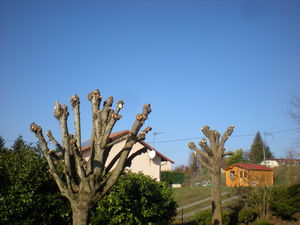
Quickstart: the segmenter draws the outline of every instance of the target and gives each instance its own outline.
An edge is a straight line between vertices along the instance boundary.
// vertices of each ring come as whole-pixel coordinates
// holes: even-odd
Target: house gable
[[[167,162],[170,166],[174,162],[156,150],[151,146],[147,142],[141,141],[135,144],[130,152],[129,157],[133,156],[140,150],[145,149],[138,157],[133,158],[130,165],[127,166],[127,169],[137,173],[141,172],[142,173],[150,176],[160,181],[160,173],[161,169]],[[111,134],[109,138],[113,141],[120,139],[120,141],[114,144],[111,150],[106,163],[105,166],[110,166],[110,163],[126,144],[126,135],[130,132],[127,130]],[[91,140],[87,140],[89,141],[84,142],[82,146],[82,150],[83,158],[88,161],[91,153],[90,150],[91,144]],[[156,154],[153,158],[150,158],[148,153],[153,150],[154,150]],[[161,163],[165,161],[166,163]],[[124,136],[124,139],[121,137]],[[169,167],[171,170],[171,166]],[[110,168],[113,169],[114,167]]]

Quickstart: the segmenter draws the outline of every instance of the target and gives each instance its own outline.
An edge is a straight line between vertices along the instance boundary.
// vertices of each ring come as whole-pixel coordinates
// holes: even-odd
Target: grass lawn
[[[194,186],[192,187],[187,186],[185,187],[179,188],[174,190],[175,194],[175,199],[176,199],[179,206],[180,207],[182,207],[195,202],[211,197],[211,187]],[[211,204],[211,200],[208,200],[199,204],[183,209],[184,213],[188,213],[209,205]],[[193,216],[188,217],[184,218],[183,224],[189,225],[196,224],[192,221],[194,220]],[[172,224],[182,224],[182,219],[177,218]],[[231,188],[226,187],[222,187],[222,192],[230,192]],[[224,196],[223,195],[223,199],[229,197],[230,193]],[[182,215],[181,209],[178,213],[178,215]]]

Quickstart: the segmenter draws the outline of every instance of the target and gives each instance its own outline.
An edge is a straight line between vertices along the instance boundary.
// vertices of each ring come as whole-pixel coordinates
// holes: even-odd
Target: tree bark
[[[90,204],[85,201],[80,201],[77,203],[71,203],[72,213],[72,215],[73,225],[87,225],[89,221],[89,213],[91,208]]]
[[[214,171],[212,178],[212,214],[213,212],[212,220],[212,224],[215,225],[221,225],[222,223],[222,217],[221,198],[221,172],[219,171],[215,172]]]

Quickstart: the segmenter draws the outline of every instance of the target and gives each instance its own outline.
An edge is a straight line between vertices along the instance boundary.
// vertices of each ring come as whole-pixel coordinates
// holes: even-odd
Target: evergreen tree
[[[273,158],[273,156],[270,150],[269,146],[265,145],[262,138],[260,134],[260,132],[257,132],[254,139],[250,149],[249,158],[251,163],[261,163],[264,159],[264,151],[265,153],[265,158]]]
[[[19,151],[23,150],[29,147],[31,147],[27,144],[26,144],[21,135],[19,135],[12,146],[12,150]]]

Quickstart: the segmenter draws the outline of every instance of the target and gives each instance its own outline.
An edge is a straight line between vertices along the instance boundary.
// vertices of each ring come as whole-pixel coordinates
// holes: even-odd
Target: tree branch
[[[128,139],[125,145],[121,151],[121,155],[120,156],[117,164],[111,175],[105,184],[103,188],[103,192],[106,193],[115,183],[120,175],[123,171],[125,167],[128,156],[133,146],[137,141],[137,135],[151,111],[151,109],[150,104],[145,104],[143,108],[143,110],[142,114],[138,114],[134,123],[132,127],[131,132],[132,136]],[[145,134],[151,129],[147,128],[141,133],[140,138],[142,138],[145,132]]]
[[[107,144],[109,136],[110,135],[115,124],[117,120],[121,119],[121,116],[118,114],[123,107],[123,102],[121,101],[118,102],[116,111],[115,112],[110,108],[112,103],[113,103],[113,98],[111,97],[106,101],[110,100],[108,104],[106,104],[104,110],[106,110],[111,113],[110,114],[102,136],[101,143],[101,148],[105,148],[105,147]]]
[[[208,163],[211,164],[212,164],[211,157],[207,154],[209,153],[204,152],[197,148],[195,144],[193,143],[195,142],[190,142],[188,145],[188,147],[192,150],[202,158],[206,161],[209,162],[205,164],[209,165],[208,164]]]
[[[225,143],[229,137],[233,132],[234,126],[229,126],[226,131],[223,135],[221,140],[220,145],[222,147],[222,151],[223,151]]]
[[[97,118],[97,114],[99,110],[100,104],[102,97],[100,94],[100,93],[99,89],[97,89],[88,94],[88,100],[91,102],[92,106],[92,138],[93,140],[96,136],[96,121],[100,119],[99,116]]]
[[[77,142],[76,138],[71,138],[70,140],[71,148],[73,152],[76,163],[77,169],[77,173],[79,176],[82,181],[85,177],[84,160],[82,157],[81,153],[78,148],[77,146]]]
[[[211,165],[207,164],[208,163],[199,156],[200,155],[195,154],[195,157],[200,163],[202,165],[206,168],[211,172],[213,172],[213,167]]]
[[[111,147],[117,143],[118,143],[123,140],[130,138],[132,135],[133,134],[129,133],[125,135],[120,137],[115,140],[111,141],[112,142],[107,143],[106,148],[107,148]]]
[[[153,129],[149,126],[146,128],[141,132],[137,135],[137,141],[140,141],[145,140],[146,136],[147,133]]]
[[[143,147],[143,148],[139,150],[134,153],[126,160],[125,167],[131,167],[132,161],[133,161],[136,156],[137,158],[137,156],[147,152],[147,148],[145,147]]]
[[[76,178],[75,171],[73,171],[73,169],[75,162],[72,162],[73,153],[70,151],[69,140],[70,136],[68,131],[67,120],[69,114],[66,105],[62,105],[58,102],[55,103],[54,111],[54,115],[58,120],[60,124],[62,136],[63,145],[65,150],[64,159],[65,168],[65,172],[64,172],[66,176],[68,186],[70,187],[74,186],[73,183]]]
[[[75,133],[76,143],[78,148],[81,149],[81,134],[80,117],[80,101],[78,96],[77,95],[73,95],[71,98],[71,101],[70,101],[74,111],[74,121]]]
[[[208,153],[207,154],[210,156],[213,156],[213,152],[208,146],[205,138],[203,138],[199,143],[199,144],[204,151]]]
[[[134,136],[136,136],[140,129],[143,125],[145,120],[147,120],[148,116],[149,115],[151,111],[151,107],[150,104],[145,104],[143,108],[143,110],[142,114],[138,114],[136,117],[136,119],[132,127],[131,132]]]
[[[65,151],[61,145],[59,143],[53,136],[51,130],[48,130],[46,134],[48,136],[49,140],[53,142],[57,148],[58,150],[62,152],[64,158]]]
[[[58,173],[51,157],[50,156],[49,151],[46,140],[45,139],[42,132],[42,128],[34,123],[33,123],[30,125],[30,129],[35,135],[38,139],[40,143],[44,153],[46,159],[48,163],[50,169],[49,172],[51,173],[55,180],[60,190],[62,195],[68,198],[69,198],[71,194],[69,190],[61,179]]]

